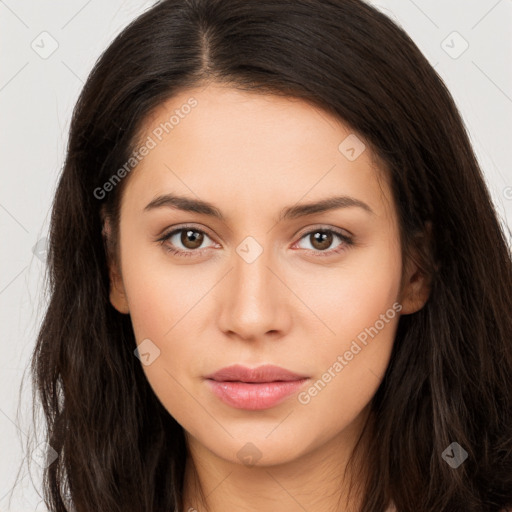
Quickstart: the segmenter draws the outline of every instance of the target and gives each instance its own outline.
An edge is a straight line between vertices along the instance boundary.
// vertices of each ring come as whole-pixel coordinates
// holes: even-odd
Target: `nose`
[[[271,256],[271,251],[263,250],[254,260],[241,250],[233,256],[233,268],[226,277],[220,293],[220,314],[218,318],[219,327],[226,335],[246,340],[255,340],[269,338],[275,339],[284,335],[290,327],[290,296],[293,295],[287,287],[284,279]],[[252,250],[254,257],[256,248],[250,245],[248,255]]]

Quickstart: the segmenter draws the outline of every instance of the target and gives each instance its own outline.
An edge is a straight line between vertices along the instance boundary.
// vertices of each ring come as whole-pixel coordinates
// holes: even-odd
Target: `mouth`
[[[205,378],[210,390],[222,401],[233,408],[251,410],[263,410],[276,406],[298,390],[308,381],[309,377],[295,373],[277,366],[267,365],[252,369],[238,365],[234,365],[222,369],[210,375]]]

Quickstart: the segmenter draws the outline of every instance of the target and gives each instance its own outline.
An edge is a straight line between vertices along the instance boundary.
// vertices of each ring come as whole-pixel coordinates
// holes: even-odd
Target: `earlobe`
[[[112,242],[110,220],[108,217],[104,217],[104,220],[102,233],[104,241],[105,251],[109,274],[110,285],[109,298],[112,305],[118,312],[125,314],[129,314],[129,307],[127,299],[121,274],[118,268],[113,251],[113,246]]]
[[[402,299],[401,303],[402,307],[401,314],[410,314],[415,313],[424,307],[430,295],[430,282],[423,272],[418,268],[412,275],[407,277],[407,281],[402,294]]]
[[[125,314],[129,314],[129,308],[124,288],[122,281],[122,277],[117,273],[117,270],[110,269],[110,292],[109,297],[112,305],[115,309],[121,313]]]
[[[431,248],[432,226],[431,222],[427,222],[424,233],[419,236],[422,247],[416,246],[413,257],[408,260],[404,283],[401,295],[402,314],[410,314],[415,313],[423,308],[429,299],[431,290],[431,276],[426,273],[418,262],[422,260],[420,255],[424,256],[430,253]]]

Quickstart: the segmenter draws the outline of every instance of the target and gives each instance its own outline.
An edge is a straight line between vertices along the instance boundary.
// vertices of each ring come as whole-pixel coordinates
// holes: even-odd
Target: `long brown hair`
[[[34,386],[44,411],[48,443],[59,456],[44,471],[44,496],[52,512],[179,511],[181,505],[184,468],[187,455],[183,429],[165,409],[154,394],[133,351],[136,346],[130,318],[117,312],[109,303],[109,277],[102,228],[102,208],[113,220],[113,244],[117,241],[120,198],[129,175],[99,200],[96,193],[128,160],[136,146],[138,130],[154,108],[184,89],[218,81],[246,91],[278,94],[310,101],[339,118],[366,140],[388,171],[398,213],[403,252],[407,255],[427,226],[431,226],[430,245],[422,254],[422,269],[431,276],[431,294],[426,306],[417,313],[401,317],[390,363],[371,405],[373,427],[367,455],[368,469],[361,512],[383,512],[393,500],[399,512],[497,512],[512,505],[512,267],[510,249],[459,113],[446,86],[407,34],[387,17],[361,0],[163,0],[130,24],[104,52],[88,78],[74,110],[66,159],[53,204],[48,251],[49,305],[38,336],[31,367]],[[442,456],[455,442],[467,452],[467,459],[455,469]]]

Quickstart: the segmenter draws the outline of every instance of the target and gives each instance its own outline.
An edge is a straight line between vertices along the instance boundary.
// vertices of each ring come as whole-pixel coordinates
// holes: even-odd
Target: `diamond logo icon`
[[[160,350],[156,344],[149,339],[144,339],[137,347],[134,351],[135,356],[141,361],[144,366],[148,366],[152,364],[160,355]]]
[[[236,252],[249,264],[253,262],[262,254],[263,250],[262,246],[252,237],[248,236],[237,246]]]
[[[240,461],[246,466],[251,467],[255,465],[262,456],[262,452],[252,443],[248,442],[237,452],[237,456]]]
[[[441,43],[441,47],[453,60],[457,59],[469,48],[469,44],[465,38],[461,34],[456,31],[454,31],[447,36]]]
[[[47,59],[58,49],[59,45],[56,39],[50,34],[46,31],[42,31],[31,43],[31,47],[39,56],[41,58],[45,60]]]
[[[46,442],[41,442],[36,448],[32,455],[32,459],[43,469],[51,465],[58,457],[58,453]]]
[[[468,453],[457,443],[453,442],[442,452],[442,457],[451,467],[455,469],[459,467],[468,457]]]
[[[46,261],[47,251],[47,247],[48,243],[47,238],[43,237],[33,246],[32,251],[35,256],[42,262],[44,263]]]
[[[338,149],[349,161],[354,161],[365,151],[366,147],[364,143],[354,134],[352,134],[347,137],[339,144]]]

